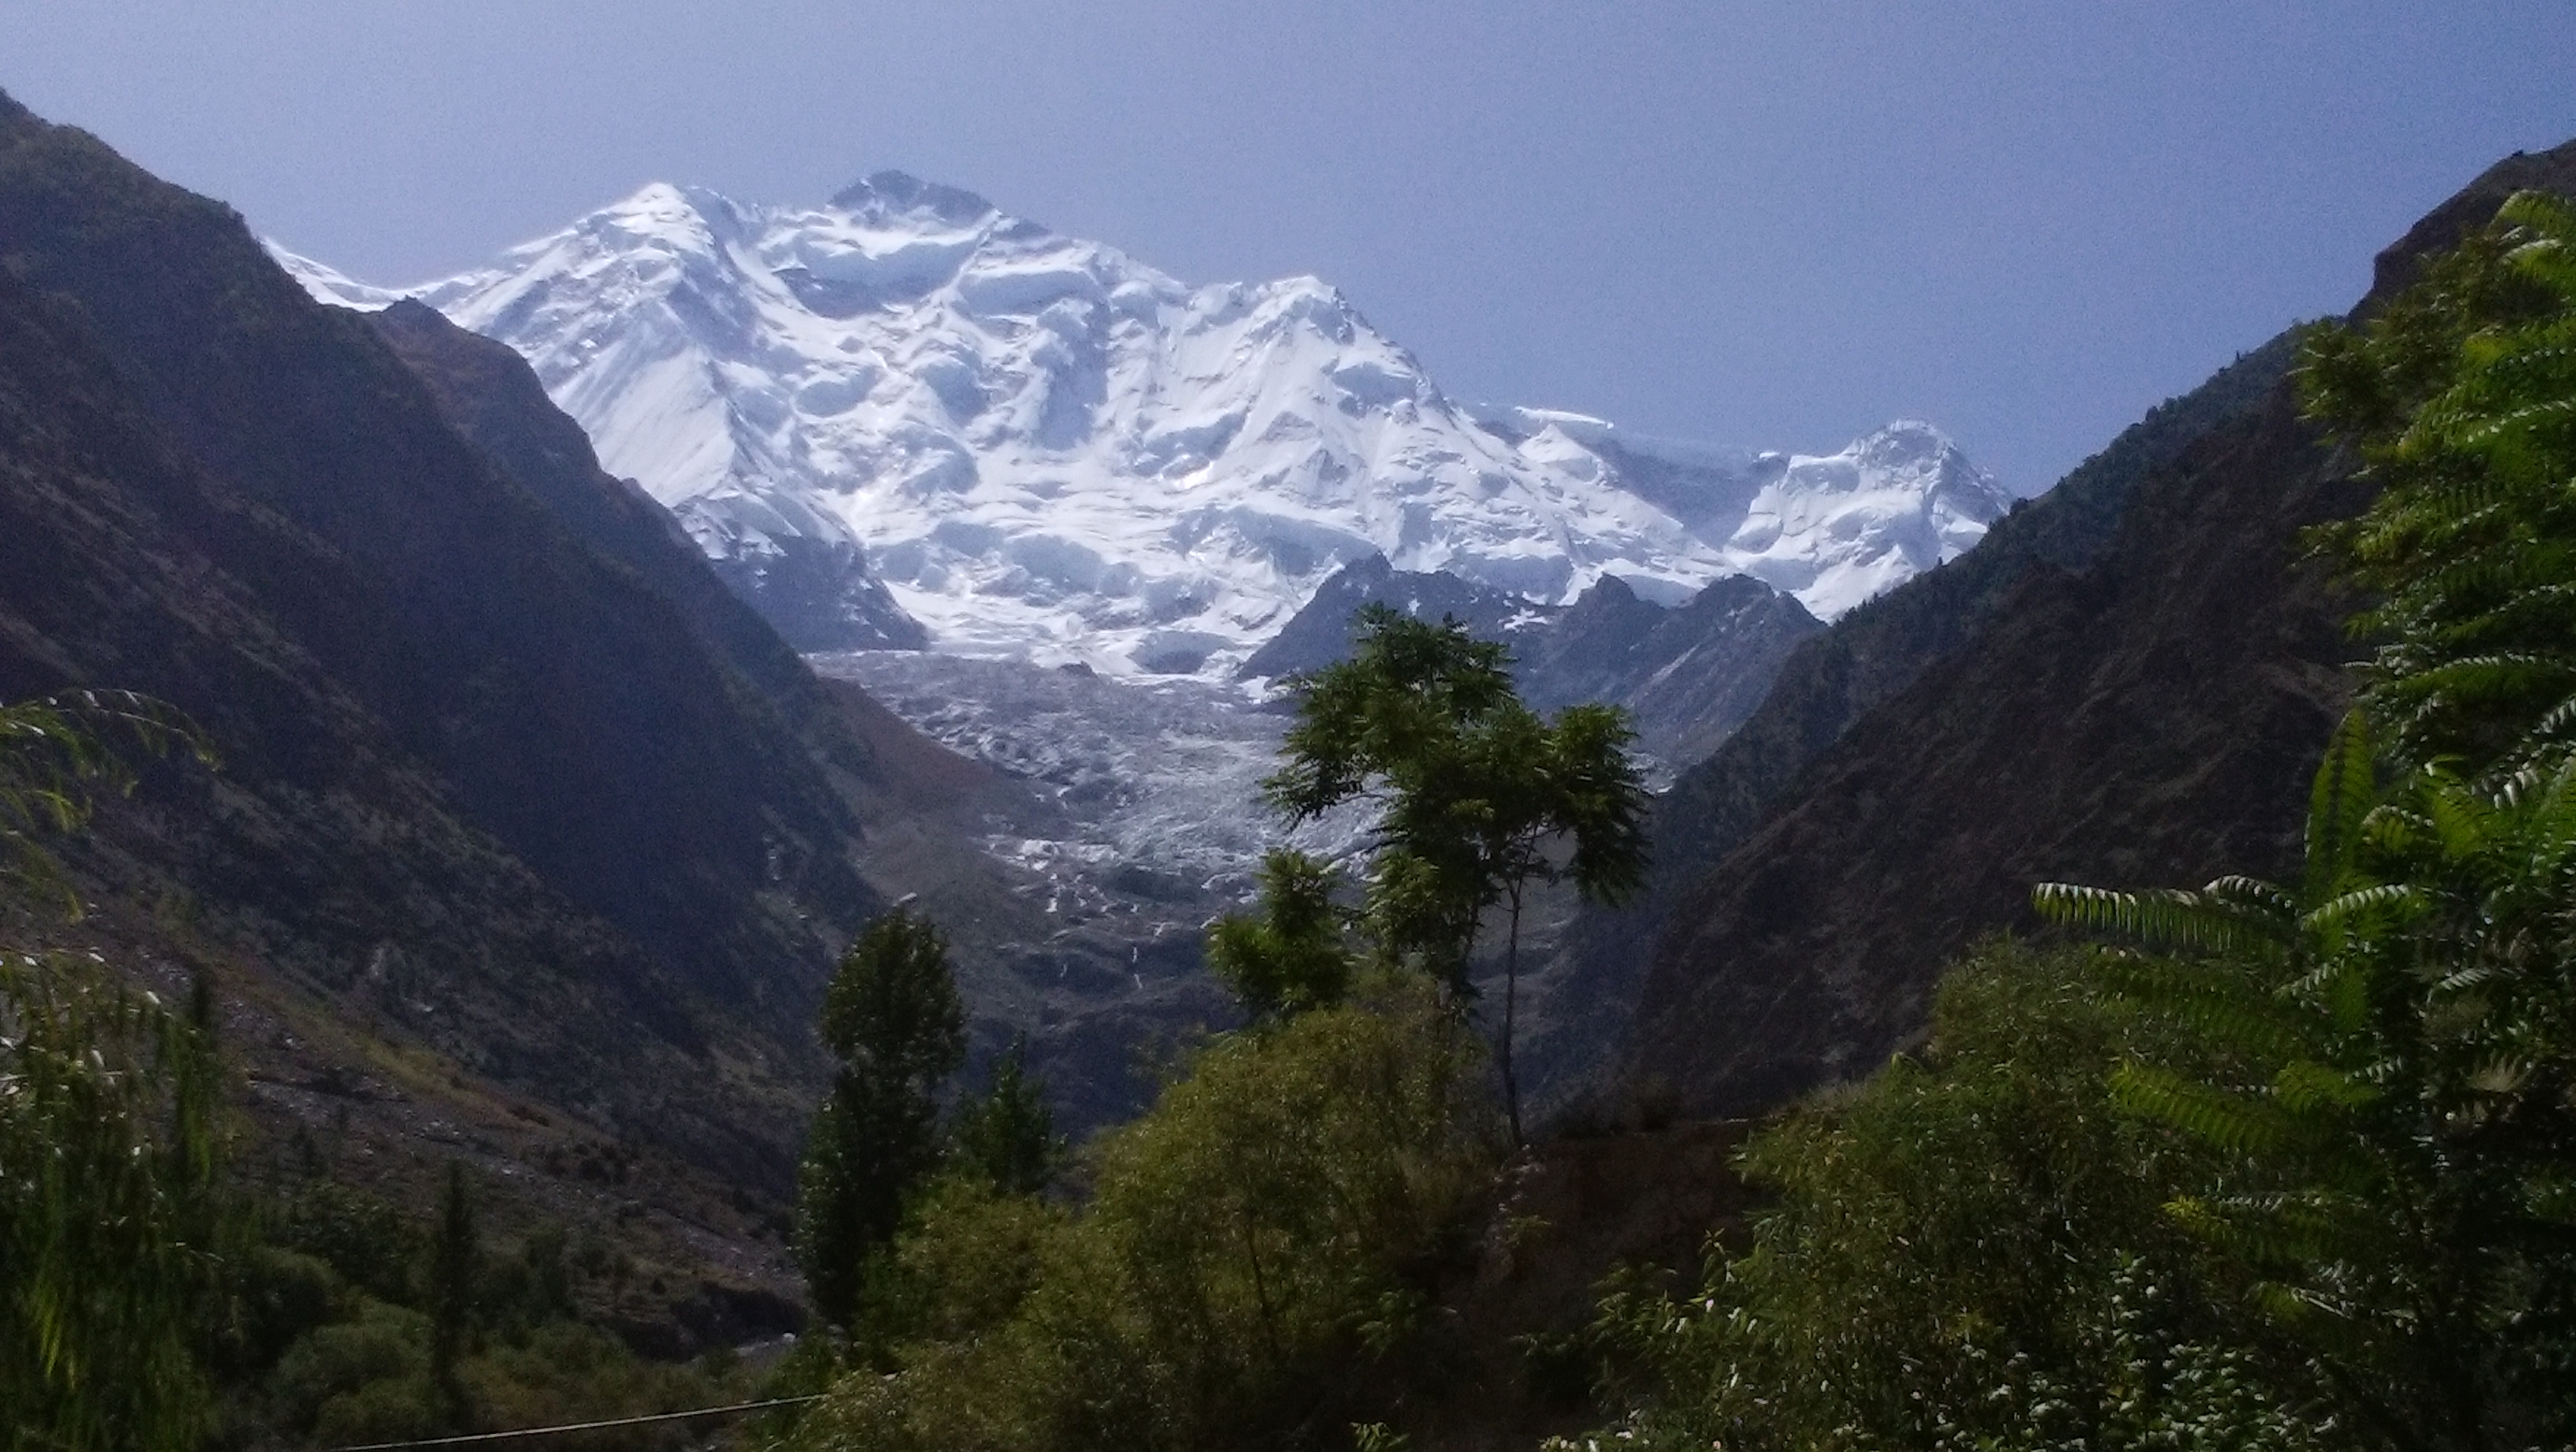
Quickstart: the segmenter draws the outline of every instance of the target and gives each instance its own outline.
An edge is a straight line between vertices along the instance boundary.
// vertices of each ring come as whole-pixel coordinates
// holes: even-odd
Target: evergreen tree
[[[890,1244],[901,1224],[907,1197],[940,1161],[937,1091],[964,1061],[964,1016],[940,931],[899,906],[868,927],[846,952],[825,995],[820,1031],[839,1064],[833,1086],[811,1129],[799,1185],[797,1246],[817,1314],[828,1324],[848,1328],[861,1308],[869,1259]]]
[[[1006,1052],[995,1061],[986,1093],[960,1105],[950,1134],[955,1155],[964,1167],[1009,1196],[1041,1194],[1051,1182],[1066,1148],[1054,1131],[1051,1111],[1045,1100],[1043,1083],[1027,1075],[1025,1035],[1016,1035]]]
[[[461,1429],[469,1419],[468,1397],[456,1370],[466,1351],[480,1262],[480,1242],[471,1190],[462,1163],[451,1161],[444,1176],[427,1276],[430,1319],[429,1387],[435,1419],[444,1426]]]

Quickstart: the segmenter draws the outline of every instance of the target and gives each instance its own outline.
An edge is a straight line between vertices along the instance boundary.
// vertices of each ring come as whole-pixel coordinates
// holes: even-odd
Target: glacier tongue
[[[1335,290],[1313,278],[1190,288],[1102,244],[1061,237],[964,192],[881,172],[817,208],[754,207],[699,189],[657,184],[472,272],[402,291],[373,288],[281,250],[279,259],[319,298],[365,308],[411,295],[526,354],[556,401],[589,430],[609,471],[638,479],[793,642],[808,651],[920,644],[912,619],[942,651],[1087,665],[1108,674],[1224,674],[1272,634],[1340,566],[1382,553],[1400,570],[1445,572],[1546,603],[1566,603],[1606,573],[1670,604],[1726,574],[1754,574],[1827,618],[1967,548],[2011,500],[1929,425],[1899,422],[1827,457],[1712,450],[1634,439],[1598,420],[1533,410],[1470,411],[1454,404]]]

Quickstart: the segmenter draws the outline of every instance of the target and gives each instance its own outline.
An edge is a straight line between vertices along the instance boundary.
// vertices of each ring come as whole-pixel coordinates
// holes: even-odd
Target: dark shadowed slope
[[[582,543],[548,508],[448,424],[432,394],[362,317],[312,304],[224,207],[147,177],[82,132],[48,126],[0,98],[0,387],[6,395],[0,577],[0,696],[107,683],[162,694],[208,725],[227,768],[109,814],[84,860],[106,896],[184,902],[214,940],[396,1034],[616,1128],[780,1184],[797,1133],[807,1015],[833,940],[874,903],[856,871],[857,819],[779,702],[830,703],[790,656],[691,604],[688,590]]]
[[[1559,1039],[1548,1048],[1555,1099],[1606,1108],[1616,1093],[1616,1054],[1629,1028],[1659,935],[1683,895],[1755,829],[1806,768],[1863,715],[1972,642],[2026,581],[2044,573],[2079,569],[2100,555],[2138,491],[2206,432],[2257,407],[2288,370],[2294,340],[2286,334],[2230,365],[2193,392],[2160,405],[2045,495],[2016,507],[1966,555],[1850,612],[1792,649],[1759,707],[1709,755],[1685,771],[1657,805],[1651,885],[1638,901],[1622,910],[1583,909],[1569,923],[1541,975],[1557,980]]]
[[[606,474],[581,426],[554,405],[527,360],[506,344],[463,330],[426,305],[406,300],[362,317],[425,385],[448,423],[596,553],[631,572],[646,588],[669,603],[711,657],[728,666],[824,758],[867,777],[877,774],[867,749],[842,718],[836,695],[761,616],[726,586],[670,513],[633,483]]]
[[[1941,965],[1980,933],[2025,924],[2030,884],[2047,878],[2193,886],[2223,871],[2282,872],[2294,866],[2306,775],[2345,698],[2343,618],[2353,606],[2329,590],[2321,562],[2302,562],[2301,528],[2355,511],[2366,497],[2299,419],[2290,385],[2272,381],[2253,409],[2216,420],[2142,471],[2105,550],[2077,571],[2045,557],[1975,620],[1976,630],[1879,699],[1765,797],[1744,773],[1723,792],[1726,751],[1688,784],[1701,828],[1679,851],[1723,856],[1676,900],[1636,1012],[1629,1083],[1703,1110],[1761,1110],[1822,1081],[1868,1070],[1919,1033]],[[2450,242],[2519,185],[2576,190],[2576,145],[2503,163],[2381,259],[2382,285],[2412,274],[2411,256]],[[1748,834],[1707,827],[1758,818]]]

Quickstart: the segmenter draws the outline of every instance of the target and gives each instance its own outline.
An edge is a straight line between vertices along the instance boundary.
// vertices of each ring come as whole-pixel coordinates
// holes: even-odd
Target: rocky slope
[[[1275,682],[1332,663],[1348,654],[1356,612],[1369,604],[1385,605],[1424,620],[1454,619],[1480,639],[1502,642],[1511,650],[1513,675],[1523,699],[1543,713],[1590,701],[1618,705],[1629,712],[1638,732],[1638,748],[1663,778],[1712,751],[1758,707],[1794,646],[1823,627],[1796,600],[1749,576],[1723,576],[1677,607],[1642,598],[1621,579],[1605,577],[1569,606],[1550,606],[1472,584],[1442,572],[1399,572],[1380,555],[1337,571],[1282,630],[1244,662],[1243,676]]]
[[[809,1018],[834,942],[881,902],[860,873],[863,831],[895,821],[879,743],[655,516],[606,475],[514,355],[427,316],[368,318],[313,304],[223,207],[150,178],[95,141],[0,99],[0,700],[98,684],[158,694],[199,721],[223,759],[219,772],[168,763],[61,849],[95,912],[79,924],[13,916],[12,938],[97,947],[151,982],[210,974],[258,1129],[244,1153],[267,1173],[340,1177],[419,1204],[446,1157],[473,1164],[505,1226],[540,1214],[607,1226],[677,1283],[629,1312],[677,1317],[708,1275],[784,1314],[758,1287],[791,1288],[777,1214],[819,1070]]]
[[[2276,377],[2250,406],[2226,407],[2171,451],[2133,430],[2131,441],[2149,457],[2104,543],[2072,567],[2035,560],[1967,637],[1946,651],[1917,651],[1881,679],[1911,676],[1833,729],[1831,704],[1813,722],[1831,742],[1767,780],[1780,782],[1740,837],[1706,829],[1725,762],[1713,761],[1686,786],[1710,811],[1696,846],[1716,864],[1678,895],[1639,997],[1625,1079],[1629,1094],[1736,1112],[1766,1107],[1824,1081],[1865,1072],[1917,1036],[1940,965],[1980,933],[2029,925],[2028,886],[2047,878],[2133,885],[2194,885],[2225,870],[2281,875],[2295,866],[2306,774],[2346,697],[2344,617],[2351,609],[2299,541],[2301,528],[2357,510],[2367,494],[2300,420],[2290,386]],[[2517,186],[2576,192],[2576,144],[2500,164],[2382,256],[2369,307],[2412,271],[2413,259],[2480,223]],[[2256,377],[2222,375],[2164,422],[2207,413]],[[1823,652],[1867,623],[1854,617],[1810,648]],[[1734,782],[1757,793],[1766,776],[1736,769]],[[1850,709],[1852,694],[1804,696]],[[1902,590],[1875,607],[1893,613],[1907,602]]]

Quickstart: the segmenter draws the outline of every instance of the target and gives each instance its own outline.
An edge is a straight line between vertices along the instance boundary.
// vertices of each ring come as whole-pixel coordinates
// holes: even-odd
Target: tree
[[[1639,1449],[1935,1448],[2306,1449],[2338,1445],[2304,1364],[2263,1357],[2237,1333],[2241,1319],[2199,1272],[2199,1246],[2160,1209],[2179,1187],[2197,1183],[2219,1152],[2112,1109],[2102,1066],[2114,1057],[2206,1066],[2194,1032],[2101,991],[2099,950],[2066,945],[2039,952],[2000,938],[1981,944],[1942,978],[1926,1042],[1861,1083],[1775,1118],[1752,1135],[1735,1162],[1756,1193],[1747,1234],[1711,1238],[1705,1276],[1675,1296],[1642,1269],[1616,1278],[1593,1327],[1568,1344],[1630,1410],[1615,1432],[1545,1444],[1553,1452],[1614,1445]]]
[[[1079,1205],[995,1194],[963,1175],[941,1175],[925,1192],[880,1282],[888,1299],[917,1296],[882,1363],[842,1376],[783,1445],[799,1448],[974,1448],[1056,1452],[1327,1446],[1396,1366],[1449,1364],[1430,1349],[1442,1332],[1427,1298],[1454,1262],[1457,1231],[1493,1175],[1492,1122],[1474,1047],[1434,985],[1416,973],[1364,973],[1343,1003],[1302,1012],[1256,1032],[1218,1034],[1189,1054],[1146,1113],[1093,1142],[1090,1193]]]
[[[450,1161],[443,1181],[427,1275],[430,1321],[429,1387],[435,1418],[441,1425],[462,1430],[470,1413],[467,1395],[456,1369],[467,1348],[480,1260],[480,1240],[470,1185],[461,1162]]]
[[[960,1105],[949,1135],[955,1156],[969,1170],[1006,1195],[1037,1195],[1047,1189],[1066,1150],[1063,1140],[1055,1134],[1042,1083],[1026,1074],[1026,1035],[1015,1035],[1009,1048],[995,1061],[986,1093]]]
[[[964,1018],[941,932],[900,905],[870,925],[848,949],[826,991],[821,1023],[823,1041],[840,1063],[833,1086],[811,1129],[799,1187],[797,1245],[817,1313],[829,1324],[849,1328],[861,1308],[869,1259],[890,1244],[902,1222],[907,1196],[939,1163],[938,1090],[964,1061]]]
[[[2497,224],[2431,265],[2422,281],[2361,327],[2324,327],[2310,337],[2302,375],[2312,415],[2360,452],[2379,494],[2360,517],[2322,533],[2352,581],[2378,598],[2354,625],[2377,644],[2364,674],[2364,700],[2398,758],[2419,765],[2450,757],[2470,775],[2520,765],[2514,746],[2564,753],[2576,739],[2576,501],[2566,486],[2576,471],[2576,207],[2550,196],[2524,192],[2501,208]]]
[[[1336,874],[1329,865],[1301,852],[1283,849],[1266,854],[1261,874],[1261,912],[1257,915],[1226,914],[1209,933],[1206,953],[1211,971],[1231,987],[1256,1021],[1275,1022],[1304,1011],[1339,1003],[1348,989],[1355,965],[1346,938],[1342,912],[1332,900]]]
[[[1530,885],[1570,877],[1585,900],[1619,902],[1643,884],[1647,851],[1643,824],[1648,798],[1626,748],[1634,737],[1621,710],[1603,705],[1576,706],[1546,723],[1521,703],[1507,673],[1508,655],[1499,644],[1476,641],[1452,618],[1434,626],[1378,604],[1360,611],[1357,646],[1351,658],[1300,679],[1299,720],[1287,735],[1283,768],[1264,784],[1270,801],[1293,825],[1360,798],[1381,806],[1369,915],[1381,942],[1393,955],[1416,957],[1462,1000],[1485,912],[1504,907],[1505,1005],[1497,1052],[1514,1141],[1523,1139],[1513,1048],[1521,914]]]
[[[220,1192],[218,1094],[211,1002],[199,983],[187,1013],[174,1013],[154,995],[115,983],[93,955],[0,951],[0,1401],[8,1444],[69,1448],[177,1448],[195,1445],[208,1404],[204,1357],[228,1224]],[[53,900],[74,915],[81,906],[38,838],[85,823],[91,785],[131,788],[133,771],[103,743],[108,733],[130,734],[154,752],[177,739],[211,762],[204,740],[170,707],[127,693],[85,691],[0,707],[0,891]]]
[[[216,1063],[206,1025],[172,1012],[152,995],[118,985],[85,957],[0,954],[0,1406],[9,1422],[0,1445],[74,1448],[181,1448],[195,1445],[208,1401],[203,1356],[222,1258]]]
[[[2356,622],[2378,638],[2358,710],[2331,743],[2312,793],[2303,880],[2283,886],[2232,876],[2192,892],[2123,893],[2053,884],[2038,889],[2044,912],[2176,953],[2179,963],[2135,962],[2118,980],[2131,997],[2197,1027],[2232,1063],[2221,1075],[2127,1063],[2112,1080],[2121,1107],[2229,1152],[2228,1171],[2169,1207],[2247,1280],[2275,1330],[2316,1360],[2355,1422],[2394,1446],[2471,1448],[2563,1442],[2576,1428],[2576,741],[2576,324],[2576,211],[2528,194],[2361,329],[2325,329],[2311,343],[2305,377],[2313,413],[2359,450],[2380,492],[2360,518],[2323,536],[2378,602]]]

